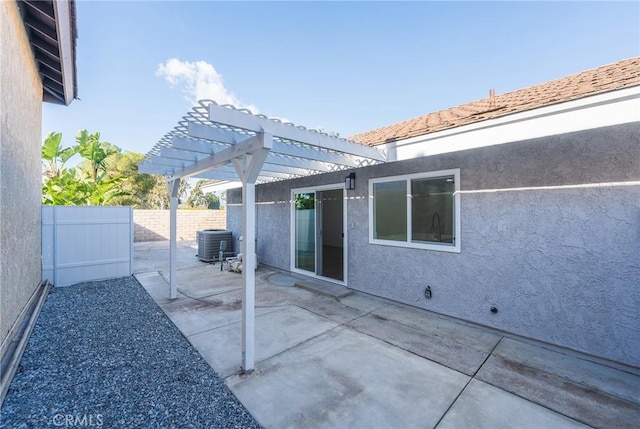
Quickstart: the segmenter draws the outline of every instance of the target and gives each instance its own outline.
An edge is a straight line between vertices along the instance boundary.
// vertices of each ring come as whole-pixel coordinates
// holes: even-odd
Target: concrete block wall
[[[226,211],[222,210],[178,210],[177,217],[177,240],[195,240],[197,231],[208,229],[226,229]],[[169,226],[170,220],[170,210],[143,210],[134,210],[134,242],[155,241],[169,240],[170,230]]]

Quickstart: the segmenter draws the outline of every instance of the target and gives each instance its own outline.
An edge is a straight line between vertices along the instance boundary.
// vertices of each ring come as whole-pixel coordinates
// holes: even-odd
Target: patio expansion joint
[[[507,393],[543,408],[556,414],[564,416],[566,418],[584,425],[590,428],[596,428],[585,421],[580,420],[574,417],[570,416],[543,404],[538,402],[533,399],[505,389],[501,386],[495,384],[489,381],[482,380],[474,375],[470,380],[476,380],[491,386],[500,390]],[[452,405],[455,404],[455,400]]]
[[[538,401],[534,398],[524,396],[514,391],[505,388],[488,380],[485,380],[481,378],[477,378],[474,374],[474,379],[499,389],[508,393],[537,405],[548,410],[589,427],[594,428],[588,421],[584,420],[579,417],[566,414],[558,410],[556,410]],[[599,393],[609,398],[616,400],[620,400],[629,403],[633,406],[637,404],[631,401],[616,396],[604,391],[599,390]],[[558,376],[563,380],[565,380],[569,383],[573,381],[572,379],[562,376]],[[522,364],[525,367],[531,369],[536,369],[535,367]],[[489,357],[494,354],[492,352]]]
[[[296,348],[304,345],[316,339],[340,328],[344,325],[338,325],[318,334],[311,337],[303,341],[281,351],[273,355],[259,361],[255,362],[256,366],[261,363],[266,362],[279,356],[287,352]],[[221,379],[226,380],[233,376],[242,375],[242,371],[240,370]],[[246,375],[251,376],[251,373]]]
[[[191,334],[187,335],[184,336],[187,337],[187,338],[205,333],[214,331],[227,327],[234,325],[237,325],[242,323],[241,319],[240,321],[231,322],[208,329],[206,329],[202,331],[195,332]],[[273,312],[277,311],[277,308],[272,311],[266,312],[260,315],[261,316],[273,313]],[[219,305],[218,307],[229,306],[227,305]],[[285,307],[290,305],[283,305],[281,306],[277,306],[280,307]],[[274,308],[276,307],[275,305]]]
[[[283,307],[287,306],[296,307],[302,310],[308,311],[310,313],[325,319],[336,324],[336,326],[309,338],[262,360],[256,362],[256,365],[260,363],[268,361],[287,352],[303,345],[309,342],[340,328],[345,328],[360,333],[360,331],[346,325],[379,309],[372,310],[352,319],[342,323],[337,322],[315,312],[295,304],[286,305],[276,306],[274,307]],[[223,378],[224,381],[233,376],[239,375],[242,371],[238,371]],[[268,308],[273,306],[264,306]],[[235,322],[236,324],[242,322]],[[256,306],[258,309],[260,306]],[[228,326],[233,324],[229,324]]]
[[[193,300],[206,303],[208,302],[204,299],[207,298],[225,294],[230,292],[234,292],[242,289],[242,287],[232,289],[214,293],[204,296],[198,298],[190,295],[182,291],[178,287],[177,291],[186,297]],[[218,306],[229,306],[232,304],[221,304]]]
[[[368,315],[375,311],[379,311],[379,308],[374,310],[369,311],[353,318],[343,322],[339,322],[328,317],[322,314],[302,306],[298,304],[290,304],[292,305],[309,312],[315,315],[325,319],[333,323],[337,323],[340,326],[344,326],[348,328],[352,328],[346,325],[352,322]],[[344,304],[341,304],[353,309],[355,307],[350,307]]]
[[[399,346],[384,339],[376,337],[376,336],[360,330],[353,326],[347,326],[347,328],[351,329],[359,333],[370,337],[389,345],[393,347],[411,354],[420,358],[428,360],[436,364],[459,373],[471,379],[475,377],[475,372],[473,375],[467,374],[459,370],[440,362],[438,362],[429,358],[412,351]],[[347,323],[350,323],[373,312],[378,310],[374,310]],[[493,351],[487,355],[487,357],[483,363],[487,360]],[[480,364],[479,368],[482,366]],[[477,372],[479,369],[475,371]]]
[[[545,409],[569,419],[585,425],[589,427],[594,427],[585,422],[562,413],[549,407],[539,403],[530,398],[525,397],[514,392],[507,390],[502,387],[488,381],[483,380],[476,377],[480,370],[486,363],[493,354],[505,337],[501,336],[483,362],[471,376],[467,375],[469,379],[465,385],[460,391],[456,397],[451,403],[447,409],[442,415],[434,427],[436,429],[449,412],[454,406],[473,380],[476,380],[491,386],[509,394],[513,395],[519,398],[532,403]]]
[[[462,389],[459,391],[455,398],[449,405],[442,415],[441,415],[439,419],[433,428],[433,429],[437,429],[437,428],[445,417],[457,402],[473,380],[475,379],[475,376],[466,376],[469,377],[469,378]]]
[[[494,352],[502,342],[505,338],[504,336],[500,336],[500,338],[496,343],[489,353],[487,355],[483,362],[481,363],[471,376],[472,378],[476,377],[480,370],[486,363],[493,354]]]
[[[161,276],[159,271],[150,271],[135,273],[131,276],[135,278],[135,279],[141,286],[146,287],[164,284],[168,284],[165,279]],[[159,279],[149,280],[155,276]]]

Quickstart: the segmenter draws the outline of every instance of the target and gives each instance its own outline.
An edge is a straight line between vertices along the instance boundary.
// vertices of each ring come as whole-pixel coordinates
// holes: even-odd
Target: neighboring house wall
[[[356,190],[348,192],[348,287],[519,335],[635,366],[640,366],[640,335],[638,329],[640,317],[640,235],[640,194],[638,160],[640,139],[637,122],[414,159],[356,169]],[[369,244],[368,180],[372,178],[441,170],[459,168],[461,179],[461,253],[454,253]],[[290,189],[342,182],[346,173],[339,172],[257,186],[257,253],[260,262],[285,270],[290,270]],[[240,190],[229,190],[228,195],[228,228],[236,235],[242,235]],[[634,186],[600,185],[607,182],[634,182]],[[426,285],[432,287],[433,299],[423,297]],[[495,191],[514,188],[535,188],[509,191]],[[499,308],[497,315],[490,312],[491,306]]]
[[[40,283],[41,277],[41,163],[40,159],[41,135],[42,84],[37,72],[20,14],[14,1],[1,1],[0,6],[0,56],[3,60],[0,70],[0,292],[0,339],[4,342],[13,325],[20,325],[22,311]]]
[[[226,229],[226,211],[222,210],[178,210],[177,215],[177,240],[195,240],[197,231],[208,229]],[[168,240],[170,232],[169,224],[170,220],[170,210],[140,210],[136,209],[133,214],[134,220],[134,241],[136,242]]]

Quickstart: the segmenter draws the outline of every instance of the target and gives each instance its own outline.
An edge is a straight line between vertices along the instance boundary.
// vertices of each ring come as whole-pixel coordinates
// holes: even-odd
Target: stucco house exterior
[[[349,139],[384,150],[393,161],[349,170],[269,183],[256,186],[257,255],[259,262],[279,269],[338,283],[356,290],[391,299],[513,335],[631,367],[640,368],[640,58],[632,58],[498,96],[491,90],[490,97],[356,135]],[[237,238],[242,235],[241,191],[227,191],[227,225]],[[345,189],[347,178],[354,179],[353,189]]]
[[[0,355],[2,360],[0,404],[12,377],[11,362],[19,359],[30,321],[36,318],[38,305],[47,290],[41,283],[41,164],[42,102],[69,105],[77,95],[75,49],[76,31],[74,1],[0,1],[0,110],[2,119],[0,125]]]

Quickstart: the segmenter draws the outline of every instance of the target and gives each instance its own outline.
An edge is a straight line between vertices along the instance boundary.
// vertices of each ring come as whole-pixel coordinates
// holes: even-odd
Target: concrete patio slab
[[[541,406],[532,403],[524,399],[474,379],[470,383],[437,427],[437,429],[456,429],[465,428],[488,429],[511,428],[527,429],[552,428],[556,429],[567,428],[589,428],[576,421]]]
[[[290,287],[294,287],[297,280],[291,276],[283,273],[276,272],[273,273],[265,279],[270,285],[277,286]]]
[[[487,358],[500,339],[499,335],[459,323],[450,319],[407,306],[394,304],[386,306],[348,324],[361,332],[374,336],[399,347],[469,375],[474,375]]]
[[[241,289],[243,285],[242,276],[228,276],[226,272],[221,272],[219,265],[215,266],[207,263],[202,264],[189,267],[181,267],[176,270],[178,289],[179,292],[194,299],[196,299],[227,292],[234,290]],[[168,271],[161,271],[160,273],[168,284],[170,280],[170,276]],[[219,280],[221,276],[224,276],[224,281]]]
[[[241,311],[242,305],[240,293],[232,292],[217,295],[203,299],[198,300],[190,299],[177,299],[160,306],[165,313],[176,326],[188,337],[192,335],[241,321],[242,317]],[[267,309],[257,308],[256,315],[264,314],[271,309]]]
[[[637,428],[640,421],[640,377],[636,375],[582,359],[510,339],[503,339],[499,345],[478,373],[477,378],[512,393],[594,427],[609,428]]]
[[[184,302],[191,299],[178,291],[176,300],[169,297],[169,285],[165,283],[157,284],[145,285],[141,283],[146,291],[154,300],[161,307],[168,304],[175,303],[179,301]]]
[[[343,286],[334,283],[312,279],[300,279],[295,282],[295,286],[312,292],[317,294],[326,296],[337,299],[345,297],[352,294],[352,290]]]
[[[354,291],[354,293],[348,296],[339,299],[339,302],[347,306],[364,311],[362,312],[367,313],[386,307],[391,303],[387,300],[370,295],[360,292]]]
[[[169,286],[159,272],[155,271],[134,274],[134,276],[139,283],[154,300],[160,306],[176,301],[169,298]],[[185,300],[187,297],[178,292],[177,299]]]
[[[287,306],[279,308],[273,308],[268,312],[256,316],[256,330],[255,339],[256,361],[258,363],[304,342],[336,327],[335,323],[307,311],[294,306]],[[241,324],[239,322],[188,337],[189,341],[199,350],[201,354],[218,374],[222,377],[227,377],[240,371],[241,353]]]
[[[255,373],[248,375],[234,375],[225,382],[261,425],[268,428],[311,427],[356,427],[367,428],[434,427],[467,383],[469,377],[373,338],[358,333],[348,328],[339,327],[257,365]]]
[[[313,293],[305,291],[303,295],[291,300],[291,302],[299,306],[340,324],[343,324],[353,320],[365,314],[365,311],[345,305],[338,301],[327,296],[317,295]]]
[[[169,253],[169,241],[158,241],[156,242],[146,242],[134,243],[134,273],[141,273],[165,270],[169,270],[170,261],[167,256]],[[177,244],[177,267],[202,264],[195,255],[197,254],[197,243],[194,241],[179,241]]]
[[[256,272],[256,372],[240,376],[242,276],[201,262],[193,263],[193,249],[179,245],[180,261],[185,269],[179,268],[179,299],[168,299],[169,286],[158,272],[153,270],[135,274],[147,291],[213,368],[219,372],[250,412],[266,427],[471,427],[580,427],[581,422],[595,428],[636,427],[640,417],[640,381],[636,370],[623,371],[598,363],[576,353],[565,353],[511,339],[483,328],[356,291],[342,298],[325,296],[294,286],[301,277],[261,266]],[[168,246],[160,246],[150,251],[168,260]]]
[[[158,271],[148,271],[150,272],[139,273],[135,273],[134,276],[143,287],[160,284],[166,284],[165,280]]]

